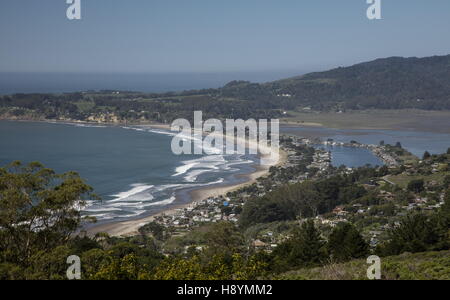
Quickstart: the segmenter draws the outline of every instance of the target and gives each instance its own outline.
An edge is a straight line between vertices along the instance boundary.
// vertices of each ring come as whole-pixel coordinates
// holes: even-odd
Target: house
[[[267,246],[267,244],[258,239],[253,242],[253,246],[256,248],[263,248]]]
[[[342,214],[343,211],[344,213],[344,207],[342,206],[337,206],[332,212],[335,214],[340,215],[338,214]]]

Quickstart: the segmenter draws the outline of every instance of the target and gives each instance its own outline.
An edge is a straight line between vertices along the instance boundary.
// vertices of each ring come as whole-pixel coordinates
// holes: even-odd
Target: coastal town
[[[268,175],[262,178],[258,178],[257,182],[239,189],[239,190],[217,197],[213,197],[191,203],[188,207],[177,209],[176,213],[168,215],[163,214],[155,218],[155,222],[167,227],[175,228],[180,232],[187,230],[193,227],[199,226],[205,223],[224,221],[238,222],[238,216],[246,199],[256,196],[261,197],[275,188],[287,182],[297,182],[305,180],[314,175],[321,172],[326,172],[331,165],[331,154],[327,151],[308,148],[314,154],[310,155],[297,153],[297,148],[306,146],[305,139],[296,139],[288,141],[282,140],[281,150],[287,154],[287,159],[279,165],[271,168]],[[297,174],[292,173],[288,175],[289,180],[285,180],[286,174],[297,166],[303,163],[307,163],[308,172]]]
[[[271,168],[268,175],[257,179],[255,183],[249,184],[225,195],[200,200],[192,203],[186,207],[177,209],[169,214],[161,214],[154,219],[154,223],[162,227],[174,237],[182,236],[198,227],[225,221],[239,225],[239,218],[246,201],[255,197],[263,197],[268,193],[283,185],[299,183],[309,180],[318,180],[338,174],[351,175],[354,169],[347,167],[337,167],[332,165],[332,153],[323,149],[320,145],[336,147],[354,147],[367,149],[384,162],[384,168],[395,172],[404,161],[405,157],[412,158],[410,154],[399,148],[394,151],[391,145],[366,145],[355,142],[347,143],[336,142],[331,140],[320,142],[314,140],[292,136],[281,136],[281,149],[286,155],[286,159],[280,164]],[[389,175],[375,181],[367,182],[362,185],[364,189],[375,196],[385,206],[358,203],[336,206],[331,213],[316,216],[314,220],[318,227],[331,229],[343,222],[367,222],[373,219],[368,226],[364,227],[363,235],[369,240],[372,247],[376,247],[390,229],[398,223],[401,217],[414,210],[436,210],[443,204],[444,192],[437,194],[434,200],[416,194],[413,199],[402,204],[394,202],[396,184],[389,180]],[[279,243],[287,239],[289,235],[285,232],[277,233],[272,230],[268,229],[260,231],[254,238],[252,244],[255,249],[271,252]],[[405,174],[411,174],[419,168],[411,163],[401,172]],[[422,188],[433,193],[433,186],[437,182],[429,182]],[[438,165],[433,163],[431,172],[437,172]]]

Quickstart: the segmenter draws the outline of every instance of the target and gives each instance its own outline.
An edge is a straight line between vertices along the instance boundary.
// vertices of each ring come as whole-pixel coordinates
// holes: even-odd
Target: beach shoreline
[[[256,169],[252,173],[238,175],[239,177],[244,178],[244,182],[226,185],[201,187],[188,192],[191,200],[189,203],[177,205],[163,210],[157,213],[144,217],[131,220],[119,221],[96,225],[95,224],[85,230],[88,236],[94,236],[98,233],[106,233],[111,236],[134,236],[139,234],[139,228],[153,221],[160,216],[171,216],[175,214],[179,211],[191,207],[195,207],[199,202],[212,197],[226,196],[229,192],[233,192],[251,184],[256,183],[257,179],[268,175],[271,167],[282,165],[287,159],[287,153],[277,148],[278,154],[277,161],[271,160],[273,151],[270,147],[266,146],[265,154],[259,154],[260,159],[264,159],[270,163],[263,165],[260,164],[252,166]],[[141,126],[150,127],[154,129],[166,130],[170,130],[170,125],[166,124],[146,124]],[[246,148],[256,148],[256,142],[242,141],[237,140],[238,143],[245,143]],[[226,139],[234,138],[225,136]]]
[[[172,215],[183,209],[194,206],[203,200],[212,197],[225,196],[227,193],[232,192],[256,182],[258,178],[266,176],[269,172],[270,167],[284,163],[288,156],[279,148],[279,160],[272,163],[271,156],[273,149],[266,145],[261,148],[265,148],[263,152],[271,154],[262,155],[259,151],[259,158],[266,161],[267,165],[256,164],[252,165],[255,170],[249,173],[236,175],[241,179],[236,183],[214,185],[212,186],[205,186],[185,191],[188,193],[190,201],[186,203],[175,204],[168,207],[140,218],[119,221],[103,222],[99,224],[86,224],[78,233],[87,233],[90,237],[98,233],[106,233],[112,236],[132,236],[138,234],[138,229],[143,226],[151,222],[157,217],[163,215]],[[131,124],[119,123],[97,122],[79,122],[67,120],[7,120],[18,122],[34,122],[81,125],[115,126],[122,127],[131,126],[151,128],[157,130],[171,131],[171,125],[158,123]],[[244,143],[247,149],[251,148],[256,149],[255,142],[243,141],[238,139],[236,143]],[[226,140],[233,137],[225,136]]]

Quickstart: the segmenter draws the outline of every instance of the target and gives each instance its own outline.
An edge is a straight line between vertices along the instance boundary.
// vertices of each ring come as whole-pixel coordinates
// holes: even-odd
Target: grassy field
[[[79,101],[75,103],[74,103],[81,112],[86,112],[94,108],[95,104],[94,102],[90,101]]]
[[[426,183],[433,181],[440,183],[438,184],[442,184],[445,177],[445,176],[450,175],[450,172],[440,172],[434,174],[425,176],[423,175],[410,175],[402,174],[394,176],[388,176],[387,178],[389,181],[394,183],[402,188],[406,188],[409,182],[413,180],[423,179]]]
[[[382,279],[387,280],[450,280],[450,251],[444,251],[440,252],[430,252],[414,254],[406,254],[381,259],[381,269]],[[365,260],[356,260],[342,264],[335,264],[319,268],[307,269],[303,269],[286,273],[276,279],[295,280],[367,280],[367,270],[369,266]]]
[[[289,117],[282,119],[281,122],[287,124],[308,126],[321,126],[329,128],[350,129],[386,129],[411,130],[446,133],[450,133],[450,111],[432,111],[410,110],[371,110],[367,111],[352,111],[343,113],[325,112],[326,113],[289,111],[288,113]]]

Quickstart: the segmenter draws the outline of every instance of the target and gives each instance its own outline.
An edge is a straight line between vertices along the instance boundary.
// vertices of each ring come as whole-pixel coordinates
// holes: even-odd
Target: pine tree
[[[326,259],[325,242],[322,237],[320,232],[315,226],[313,220],[309,220],[302,224],[301,228],[296,232],[292,241],[292,249],[290,255],[290,260],[293,265],[302,266],[315,266],[323,264],[324,260]]]
[[[369,252],[369,245],[364,239],[356,228],[356,227],[349,223],[341,223],[338,227],[334,229],[330,236],[328,244],[328,250],[332,257],[335,261],[342,262],[347,261],[352,259],[363,258],[367,256]]]
[[[427,151],[426,151],[423,156],[423,160],[426,160],[430,158],[431,156],[431,154]]]
[[[431,250],[437,250],[440,239],[440,234],[436,218],[430,218],[423,214],[412,214],[414,215],[409,215],[402,220],[399,226],[392,230],[389,234],[389,242],[384,246],[383,255],[398,255],[407,252],[415,253],[419,252],[423,252]]]
[[[445,194],[444,199],[444,205],[442,207],[442,211],[450,217],[450,189],[448,189]]]
[[[450,189],[450,175],[448,175],[444,177],[444,181],[443,182],[444,188],[448,189],[449,187]]]
[[[448,189],[445,194],[444,199],[444,203],[440,210],[438,214],[435,215],[436,229],[438,236],[439,241],[436,247],[437,250],[445,250],[450,249],[450,189]]]
[[[423,179],[415,179],[417,180],[412,180],[408,183],[407,190],[411,192],[418,193],[420,193],[424,191],[425,189],[425,183]]]

